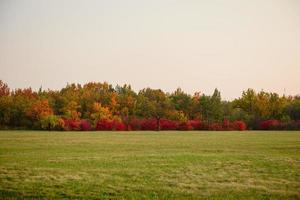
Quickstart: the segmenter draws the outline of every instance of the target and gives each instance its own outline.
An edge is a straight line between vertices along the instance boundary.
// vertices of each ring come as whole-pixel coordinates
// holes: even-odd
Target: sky
[[[132,88],[137,91],[146,87],[159,88],[170,93],[179,87],[191,94],[197,91],[210,95],[216,87],[220,90],[223,98],[228,100],[241,96],[242,91],[250,88],[290,95],[300,94],[300,0],[148,0],[45,0],[0,0],[0,79],[7,83],[12,88],[22,88],[30,86],[34,89],[42,88],[60,89],[68,83],[85,83],[93,81],[101,82],[106,81],[114,85],[131,84]]]

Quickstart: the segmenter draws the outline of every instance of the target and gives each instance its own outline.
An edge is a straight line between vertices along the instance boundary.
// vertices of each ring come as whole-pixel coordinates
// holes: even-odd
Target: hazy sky
[[[285,88],[287,94],[300,94],[300,0],[155,0],[83,0],[79,1],[71,0],[0,0],[0,79],[7,82],[11,88],[32,86],[35,90],[41,86],[45,88],[58,89],[65,86],[67,82],[84,83],[91,81],[107,81],[114,85],[119,84],[130,83],[136,91],[145,87],[160,88],[166,91],[171,92],[179,86],[186,91],[192,94],[196,91],[201,91],[210,95],[215,87],[221,90],[223,98],[228,99],[240,96],[242,91],[248,88],[283,93]]]

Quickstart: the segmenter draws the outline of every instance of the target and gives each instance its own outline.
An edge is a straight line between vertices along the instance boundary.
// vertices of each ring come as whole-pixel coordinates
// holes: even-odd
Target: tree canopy
[[[281,96],[275,93],[262,91],[257,92],[252,89],[248,89],[242,93],[241,97],[235,99],[231,101],[224,101],[221,97],[221,92],[216,88],[211,96],[198,92],[193,95],[188,94],[179,88],[171,93],[166,93],[160,89],[156,89],[146,88],[136,92],[128,85],[118,86],[114,87],[110,84],[106,83],[91,82],[83,85],[77,84],[69,84],[60,90],[44,90],[34,91],[30,88],[26,88],[11,90],[6,83],[0,80],[0,128],[7,128],[48,129],[53,129],[63,123],[68,124],[74,121],[73,125],[80,129],[82,119],[93,127],[105,122],[112,122],[111,126],[116,128],[119,122],[125,124],[126,129],[129,130],[132,122],[136,120],[153,119],[153,123],[158,131],[161,129],[161,125],[165,126],[166,120],[174,121],[178,124],[186,123],[188,121],[197,120],[207,124],[222,123],[229,121],[243,121],[251,129],[258,128],[260,122],[268,120],[277,120],[281,122],[287,123],[300,120],[300,96]]]

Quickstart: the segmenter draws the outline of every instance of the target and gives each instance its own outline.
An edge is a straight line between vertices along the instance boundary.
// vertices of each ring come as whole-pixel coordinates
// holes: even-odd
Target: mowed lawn
[[[0,199],[35,199],[39,198],[44,199],[143,199],[262,199],[300,199],[300,132],[262,132],[256,131],[234,132],[143,132],[50,132],[28,131],[0,131]]]

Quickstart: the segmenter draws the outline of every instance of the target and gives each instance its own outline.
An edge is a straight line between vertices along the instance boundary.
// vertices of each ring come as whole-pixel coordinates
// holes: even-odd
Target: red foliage
[[[247,126],[245,122],[241,121],[235,121],[231,123],[232,130],[237,130],[242,131],[247,129]]]
[[[276,120],[265,120],[267,121],[263,121],[259,123],[258,128],[258,129],[263,130],[270,130],[275,129],[280,126],[281,122],[280,124],[280,121]]]
[[[154,131],[157,130],[157,119],[138,119],[134,118],[136,119],[132,119],[129,124],[129,130],[150,130]],[[167,119],[160,119],[160,124],[161,130],[176,130],[178,126],[178,122],[169,120]]]
[[[96,130],[113,130],[113,121],[111,120],[106,119],[102,119],[98,121],[96,125]]]
[[[181,130],[185,131],[194,130],[213,130],[217,131],[226,130],[246,130],[246,124],[242,121],[236,121],[232,122],[226,121],[226,123],[217,123],[207,124],[198,120],[190,120],[186,122],[182,122],[174,121],[166,119],[160,119],[161,130]],[[157,130],[157,119],[137,119],[135,118],[130,121],[129,126],[129,130],[150,130],[154,131]],[[117,131],[123,131],[127,130],[124,123],[117,120],[103,119],[97,122],[95,129],[98,130],[104,130],[108,131],[112,130]],[[64,130],[75,131],[81,130],[83,131],[87,131],[91,130],[91,124],[86,120],[80,120],[64,119],[63,122],[64,126]]]
[[[114,130],[119,131],[125,131],[126,129],[126,125],[123,123],[118,121],[114,121]]]
[[[257,129],[262,130],[300,130],[300,122],[299,120],[286,122],[282,122],[278,120],[266,120],[261,122],[260,122],[257,127]]]
[[[99,120],[96,125],[96,130],[110,130],[121,131],[125,131],[126,129],[126,125],[123,123],[118,121],[106,119],[101,119],[103,120]]]
[[[223,124],[223,130],[231,130],[231,124],[229,120],[228,119],[224,119]]]
[[[81,130],[81,121],[77,120],[69,119],[63,119],[64,123],[64,125],[63,129],[69,131],[77,131]]]
[[[222,125],[219,123],[211,123],[213,124],[209,124],[208,130],[218,131],[222,131],[223,129]]]
[[[144,119],[143,121],[142,119],[141,126],[141,130],[157,130],[157,120],[155,119]]]
[[[81,120],[80,122],[80,126],[82,131],[90,131],[91,129],[91,124],[86,120]]]
[[[176,130],[178,125],[177,125],[178,123],[177,122],[166,119],[161,119],[160,122],[161,130]]]
[[[209,124],[208,123],[203,121],[204,122],[201,122],[200,130],[209,130]]]
[[[202,122],[199,120],[189,120],[190,125],[191,125],[193,130],[200,130],[204,127],[202,127]]]
[[[141,128],[141,126],[142,120],[135,118],[131,120],[130,119],[129,126],[129,130],[140,130]]]
[[[193,130],[193,127],[189,121],[185,122],[183,122],[178,125],[178,130],[185,130],[183,131]]]

